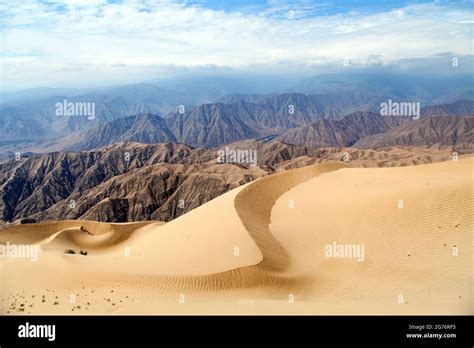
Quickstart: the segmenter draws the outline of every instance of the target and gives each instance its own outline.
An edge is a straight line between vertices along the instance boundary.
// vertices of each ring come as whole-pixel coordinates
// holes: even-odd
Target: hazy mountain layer
[[[309,122],[321,118],[338,118],[355,111],[377,111],[381,102],[389,100],[419,102],[425,105],[439,103],[447,103],[463,99],[473,99],[472,76],[463,75],[440,78],[429,76],[415,76],[385,72],[350,72],[344,73],[318,75],[303,79],[295,76],[263,76],[258,75],[232,76],[206,76],[177,79],[159,80],[105,89],[86,90],[39,88],[16,92],[4,93],[0,96],[0,138],[3,142],[61,137],[76,132],[80,132],[96,127],[99,123],[108,122],[121,118],[142,113],[165,115],[176,112],[180,104],[187,108],[185,115],[192,116],[185,126],[196,126],[194,118],[202,118],[202,111],[192,105],[218,101],[233,104],[243,101],[243,107],[253,114],[258,124],[263,123],[265,129],[275,130],[300,126],[302,121]],[[178,119],[173,133],[184,142],[189,138],[189,144],[200,146],[216,143],[218,138],[237,140],[237,134],[224,130],[217,137],[214,127],[207,136],[207,124],[197,128],[190,134],[179,128],[183,125]],[[65,101],[76,103],[94,103],[96,116],[92,120],[84,116],[56,116],[56,104]],[[215,107],[208,110],[214,113],[206,116],[213,120],[217,117],[217,127],[224,116]],[[286,114],[290,104],[298,108],[295,114]],[[242,122],[253,121],[247,117]],[[229,114],[228,106],[224,113]]]
[[[358,112],[348,115],[341,120],[320,120],[298,127],[289,130],[280,135],[277,139],[287,143],[303,146],[314,146],[318,147],[331,146],[354,146],[375,147],[400,145],[407,146],[432,146],[438,143],[442,147],[454,146],[464,149],[470,148],[469,143],[473,141],[470,136],[472,130],[471,123],[461,115],[474,115],[474,101],[461,101],[449,104],[425,107],[421,109],[421,120],[415,120],[411,117],[403,116],[382,116],[378,113],[368,112]],[[393,139],[407,130],[418,134],[415,140],[413,136],[399,141]],[[368,137],[376,135],[378,133],[377,142],[363,141]],[[434,125],[431,133],[426,132],[426,124]],[[449,131],[456,132],[454,136],[450,136]],[[466,124],[460,128],[456,125]],[[439,132],[444,133],[442,137]],[[434,119],[431,121],[425,120]]]
[[[382,134],[367,137],[362,139],[354,145],[355,147],[374,148],[379,148],[389,146],[413,146],[439,148],[452,148],[458,151],[467,152],[472,152],[474,149],[474,116],[469,117],[465,116],[458,117],[454,116],[438,116],[425,118],[411,122],[407,122]]]

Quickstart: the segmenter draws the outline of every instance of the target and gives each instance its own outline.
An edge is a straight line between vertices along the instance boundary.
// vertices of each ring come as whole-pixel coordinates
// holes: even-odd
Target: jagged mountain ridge
[[[83,219],[114,222],[153,220],[169,221],[236,187],[265,175],[328,160],[342,161],[347,154],[354,165],[369,165],[387,166],[425,163],[448,158],[445,153],[419,153],[408,150],[384,150],[380,152],[346,148],[328,148],[300,147],[275,141],[264,143],[252,140],[226,145],[230,149],[257,151],[258,166],[252,167],[248,164],[226,163],[217,164],[217,151],[223,148],[208,149],[194,148],[181,144],[159,144],[119,143],[93,151],[52,153],[34,156],[16,161],[12,159],[0,162],[0,192],[3,220],[11,221],[24,218],[45,220]]]
[[[335,146],[352,146],[360,139],[367,136],[384,132],[403,123],[410,121],[406,118],[402,117],[383,117],[372,112],[356,112],[345,117],[341,120],[319,120],[305,125],[301,127],[291,129],[281,135],[277,139],[287,143],[302,146],[304,145],[316,147]]]
[[[371,112],[358,112],[348,115],[341,120],[320,120],[298,127],[289,130],[280,135],[277,139],[290,144],[321,147],[328,146],[347,146],[382,147],[384,143],[382,139],[391,137],[408,127],[414,132],[417,127],[422,127],[426,124],[443,124],[440,120],[444,120],[444,127],[453,131],[457,129],[453,123],[463,122],[470,115],[474,115],[474,102],[468,101],[460,101],[452,104],[423,107],[420,112],[421,120],[415,120],[411,117],[401,116],[396,117],[386,116]],[[459,136],[451,141],[444,140],[439,145],[443,147],[456,146],[465,149],[470,149],[469,142],[473,142],[469,134],[472,130],[470,120],[465,126],[457,130]],[[400,145],[405,146],[431,146],[439,141],[429,136],[423,136],[426,132],[419,131],[420,135],[416,141],[399,141],[393,140],[385,142],[386,146]],[[365,138],[377,135],[377,142],[363,142]],[[430,119],[435,121],[423,121]]]
[[[474,150],[474,116],[467,117],[445,116],[437,116],[435,117],[429,117],[411,122],[407,122],[384,133],[363,138],[354,145],[355,147],[372,148],[380,148],[390,146],[413,146],[443,149],[444,148],[452,148],[458,151],[471,152]]]
[[[267,97],[251,102],[241,100],[231,104],[219,103],[203,104],[188,111],[184,109],[183,113],[175,113],[166,118],[149,113],[126,117],[102,124],[86,131],[52,141],[38,141],[22,148],[17,144],[9,147],[26,152],[76,151],[89,150],[125,141],[148,143],[171,142],[183,143],[191,146],[208,147],[217,146],[247,139],[254,139],[279,135],[281,141],[302,146],[351,146],[364,137],[384,132],[412,119],[408,117],[383,117],[376,113],[368,111],[352,113],[341,118],[344,108],[339,108],[326,100],[321,101],[320,96],[308,96],[295,93]],[[474,115],[474,101],[466,100],[448,104],[429,106],[421,108],[421,117],[444,115]]]
[[[168,143],[148,145],[136,143],[119,143],[95,151],[77,152],[57,152],[23,159],[19,161],[11,160],[0,162],[0,185],[2,189],[2,195],[4,219],[13,220],[27,216],[38,220],[53,219],[90,219],[102,221],[133,221],[155,219],[167,221],[186,212],[227,191],[244,183],[274,171],[273,167],[290,159],[306,156],[308,153],[306,149],[280,144],[260,144],[259,166],[251,168],[236,164],[217,163],[217,149],[197,149],[181,144]],[[183,209],[175,208],[182,198],[186,203]],[[245,148],[254,148],[251,144],[240,144]],[[318,150],[310,150],[315,155]],[[74,201],[74,208],[69,207]]]
[[[228,163],[217,163],[217,154],[223,147],[211,149],[194,148],[181,144],[168,143],[162,144],[119,143],[93,151],[52,153],[34,156],[16,161],[12,159],[0,162],[0,190],[3,213],[2,219],[9,221],[25,218],[44,220],[82,219],[115,222],[154,220],[169,221],[236,187],[265,175],[328,160],[342,161],[347,156],[353,165],[368,166],[386,166],[428,163],[437,160],[446,160],[452,152],[422,152],[398,149],[380,151],[345,148],[328,148],[300,147],[275,141],[264,143],[256,141],[245,141],[226,145],[230,149],[257,151],[257,166],[253,167],[248,164]]]

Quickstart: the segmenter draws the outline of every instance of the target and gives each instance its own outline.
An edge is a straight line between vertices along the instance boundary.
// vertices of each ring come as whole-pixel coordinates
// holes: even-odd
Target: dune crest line
[[[296,186],[321,174],[349,167],[347,164],[339,162],[329,162],[331,163],[318,164],[299,168],[264,177],[252,183],[241,191],[236,197],[234,203],[236,211],[242,223],[261,251],[263,255],[263,260],[259,265],[265,269],[275,271],[283,271],[290,262],[290,258],[287,252],[279,243],[270,231],[269,227],[272,208],[277,200],[283,193]]]
[[[144,287],[150,287],[163,293],[172,293],[176,290],[204,292],[268,286],[273,287],[275,293],[281,291],[286,293],[287,289],[295,289],[304,287],[308,280],[305,276],[288,274],[284,272],[290,261],[290,256],[269,230],[269,225],[272,208],[281,195],[295,186],[322,174],[349,167],[347,164],[339,162],[332,162],[303,167],[264,177],[252,182],[238,194],[234,200],[234,207],[244,227],[261,251],[263,259],[260,263],[250,266],[246,266],[212,274],[188,276],[178,275],[127,275],[134,283]],[[123,275],[98,273],[90,276],[89,280],[99,282],[119,283]]]
[[[177,290],[203,292],[270,286],[275,292],[304,287],[307,281],[306,277],[300,275],[285,273],[285,268],[289,265],[291,258],[270,231],[269,226],[272,208],[279,197],[293,187],[321,174],[349,167],[340,161],[303,167],[275,174],[261,178],[249,184],[234,198],[234,208],[243,226],[262,253],[263,257],[262,261],[253,265],[235,268],[227,271],[209,274],[193,275],[134,274],[118,272],[112,274],[98,270],[93,272],[87,271],[79,272],[77,277],[71,278],[69,286],[89,286],[100,284],[120,284],[126,276],[133,285],[158,291],[162,294],[173,295]],[[120,224],[110,224],[87,221],[63,221],[48,224],[57,226],[58,231],[52,234],[47,235],[45,225],[45,231],[35,238],[35,243],[40,245],[44,252],[55,251],[63,253],[64,248],[71,246],[91,248],[96,255],[98,251],[94,246],[113,247],[125,241],[135,230]],[[94,235],[87,235],[79,229],[83,226]],[[136,223],[138,229],[148,223]],[[94,238],[107,237],[95,243]],[[108,249],[98,253],[103,255],[108,253]],[[72,222],[76,226],[70,227]],[[12,227],[21,228],[21,225]]]

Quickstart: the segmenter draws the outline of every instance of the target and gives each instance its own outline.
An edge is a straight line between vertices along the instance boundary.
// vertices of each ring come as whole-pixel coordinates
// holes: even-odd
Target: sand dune
[[[246,187],[236,196],[235,203],[236,210],[243,224],[258,246],[263,255],[263,262],[259,265],[265,269],[283,271],[290,262],[290,256],[274,237],[268,228],[271,221],[271,214],[272,208],[279,196],[291,188],[320,174],[347,167],[345,164],[336,162],[318,166],[313,166],[305,167],[293,170],[290,175],[285,172],[263,178]]]
[[[93,254],[98,253],[103,253],[112,250],[123,243],[138,229],[143,226],[150,225],[150,222],[127,223],[106,223],[80,220],[76,221],[72,220],[65,220],[63,221],[47,222],[36,224],[22,224],[9,227],[8,234],[0,234],[0,242],[4,243],[8,241],[12,244],[36,244],[44,250],[51,251],[57,251],[64,252],[67,248],[78,251],[82,249],[89,251]],[[161,222],[155,222],[154,226],[165,224]]]
[[[350,314],[355,313],[462,314],[473,313],[472,274],[473,210],[474,206],[473,183],[474,157],[454,161],[400,168],[352,168],[342,162],[333,162],[300,168],[265,177],[231,191],[168,223],[150,222],[110,224],[87,221],[67,221],[11,226],[0,231],[0,244],[35,244],[38,248],[38,261],[19,258],[0,258],[0,314],[26,313],[39,314],[57,313],[74,314],[183,314]],[[325,257],[326,246],[334,244],[364,246],[363,261],[353,257],[337,258]],[[64,253],[71,248],[76,254]],[[78,253],[87,250],[87,256]]]
[[[473,313],[472,280],[473,275],[472,254],[474,197],[473,192],[473,175],[474,162],[472,158],[456,162],[448,162],[403,168],[363,169],[343,169],[300,185],[281,196],[273,209],[271,231],[292,257],[289,273],[298,272],[314,274],[313,284],[310,290],[304,294],[311,297],[313,304],[319,303],[323,309],[336,300],[340,303],[332,309],[339,313]],[[354,258],[325,258],[325,246],[334,243],[364,245],[365,259],[360,263]],[[294,200],[295,209],[288,209],[288,200]]]

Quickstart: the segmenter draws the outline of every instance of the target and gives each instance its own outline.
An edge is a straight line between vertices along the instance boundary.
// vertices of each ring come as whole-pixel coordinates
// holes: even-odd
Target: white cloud
[[[378,62],[387,63],[399,59],[431,56],[443,52],[453,52],[458,55],[472,54],[472,13],[468,10],[450,8],[437,4],[414,5],[403,8],[403,18],[395,11],[371,14],[347,13],[328,16],[312,16],[308,14],[318,11],[306,2],[300,7],[293,7],[296,19],[292,20],[283,15],[290,9],[276,2],[274,7],[261,12],[248,13],[216,11],[198,6],[189,6],[171,1],[150,2],[146,1],[125,1],[121,4],[109,4],[104,0],[87,1],[67,0],[59,4],[28,1],[21,5],[5,4],[2,16],[2,50],[5,54],[0,57],[4,85],[19,85],[34,81],[42,85],[54,84],[60,81],[79,81],[97,83],[102,80],[106,85],[120,74],[127,79],[133,71],[135,78],[156,77],[147,75],[156,72],[156,67],[174,65],[189,67],[205,65],[228,66],[261,64],[270,64],[283,60],[297,64],[324,64],[348,59],[361,62],[369,61],[371,56],[378,56]]]

